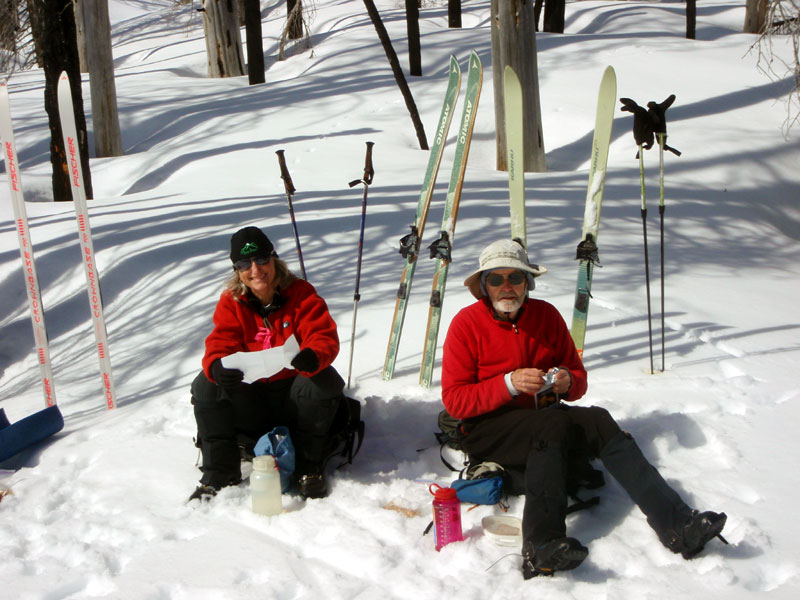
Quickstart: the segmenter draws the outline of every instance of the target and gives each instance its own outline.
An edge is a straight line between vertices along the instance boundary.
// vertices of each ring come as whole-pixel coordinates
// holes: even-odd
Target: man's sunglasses
[[[504,276],[498,273],[490,273],[486,278],[486,282],[489,286],[496,287],[503,285],[504,281],[507,279],[511,285],[519,285],[526,279],[525,275],[520,271],[515,271],[506,276]]]
[[[233,263],[234,269],[237,271],[246,271],[250,269],[253,261],[258,266],[263,266],[269,263],[271,259],[271,256],[262,256],[249,259],[242,259],[237,261]]]

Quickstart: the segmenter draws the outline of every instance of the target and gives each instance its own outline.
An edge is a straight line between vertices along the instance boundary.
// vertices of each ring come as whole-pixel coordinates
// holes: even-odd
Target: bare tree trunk
[[[250,85],[265,83],[265,67],[264,63],[262,30],[260,4],[260,0],[244,0],[244,9],[246,32],[247,60],[248,76]]]
[[[422,76],[421,63],[420,34],[419,25],[419,0],[405,0],[408,41],[409,61],[410,75],[415,76]]]
[[[565,0],[546,0],[544,9],[543,32],[564,33],[565,13]]]
[[[696,39],[696,0],[686,0],[686,39]]]
[[[448,0],[448,28],[462,28],[462,11],[461,0]]]
[[[368,13],[377,33],[388,59],[397,83],[405,100],[406,106],[409,112],[417,135],[418,141],[422,150],[428,150],[429,148],[424,128],[412,95],[402,71],[396,53],[393,48],[388,34],[373,0],[363,0]]]
[[[288,24],[288,38],[291,40],[297,40],[302,38],[303,34],[302,7],[302,0],[287,0],[287,17],[290,21]],[[301,5],[298,10],[293,13],[293,10],[297,4]]]
[[[491,0],[491,34],[496,133],[497,137],[497,170],[506,170],[507,153],[505,129],[503,74],[505,66],[510,65],[516,73],[522,85],[524,114],[522,122],[524,142],[524,172],[542,172],[546,170],[538,79],[538,73],[533,0]]]
[[[82,12],[86,31],[93,33],[87,37],[86,58],[90,76],[90,88],[95,151],[97,157],[119,156],[123,155],[118,113],[108,7],[108,0],[79,0],[78,4],[83,6]]]
[[[51,163],[53,170],[53,193],[55,201],[68,201],[72,200],[68,166],[60,123],[57,99],[57,87],[61,72],[66,71],[70,80],[81,161],[87,198],[93,198],[92,184],[88,156],[88,143],[82,97],[81,78],[79,67],[74,14],[71,0],[28,0],[33,35],[38,41],[36,45],[45,74],[45,104],[51,135],[50,145]]]
[[[743,29],[743,33],[763,33],[767,13],[768,0],[746,0],[746,11]]]
[[[209,77],[232,77],[244,75],[244,58],[239,27],[237,4],[235,0],[203,0],[203,18],[208,61]]]
[[[72,0],[76,26],[76,40],[77,44],[80,68],[80,73],[89,73],[90,70],[88,65],[87,50],[87,38],[85,28],[85,20],[83,14],[84,1],[80,0]]]

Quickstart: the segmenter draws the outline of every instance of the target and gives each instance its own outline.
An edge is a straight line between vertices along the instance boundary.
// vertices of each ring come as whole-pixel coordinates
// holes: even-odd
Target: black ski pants
[[[523,540],[532,542],[535,547],[566,535],[567,481],[569,470],[587,460],[600,458],[608,471],[622,486],[647,517],[649,523],[663,541],[670,531],[679,531],[691,516],[691,510],[645,458],[632,437],[621,429],[608,411],[600,407],[569,406],[558,402],[543,410],[506,408],[468,420],[463,424],[467,434],[464,443],[466,451],[477,460],[497,462],[505,467],[524,467],[525,505],[523,511]]]
[[[240,385],[232,390],[224,390],[200,372],[191,385],[192,402],[198,430],[198,440],[202,456],[202,483],[218,488],[237,483],[241,478],[239,444],[252,451],[252,445],[262,436],[278,425],[289,428],[296,455],[296,475],[302,475],[322,468],[331,444],[331,429],[343,395],[344,381],[334,368],[328,368],[309,378],[301,375],[272,382],[262,381]]]

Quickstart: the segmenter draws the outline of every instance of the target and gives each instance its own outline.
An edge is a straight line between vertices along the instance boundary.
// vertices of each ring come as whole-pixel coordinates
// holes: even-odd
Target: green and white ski
[[[390,331],[390,336],[383,371],[383,380],[390,380],[393,376],[405,315],[421,241],[434,187],[461,83],[461,70],[457,60],[451,55],[450,60],[448,84],[426,170],[421,189],[414,222],[411,226],[411,232],[400,240],[400,254],[406,259],[397,296],[396,304]]]
[[[445,205],[440,236],[429,248],[431,258],[435,258],[437,262],[433,281],[420,377],[420,384],[425,387],[430,387],[432,379],[441,313],[449,265],[452,259],[451,253],[457,215],[468,157],[469,150],[482,84],[482,65],[477,53],[473,51],[470,56],[468,76],[463,109],[455,150],[454,159]]]
[[[511,238],[521,242],[523,247],[527,248],[526,214],[525,199],[524,164],[523,113],[523,102],[522,89],[518,77],[510,66],[506,66],[504,72],[504,99],[506,143],[507,149],[507,165],[509,184],[510,214],[511,218]]]
[[[594,266],[599,264],[597,242],[607,163],[616,99],[616,76],[613,68],[609,65],[604,72],[599,89],[595,128],[590,158],[590,168],[581,240],[577,248],[576,258],[579,262],[571,334],[579,354],[583,356],[586,327]]]

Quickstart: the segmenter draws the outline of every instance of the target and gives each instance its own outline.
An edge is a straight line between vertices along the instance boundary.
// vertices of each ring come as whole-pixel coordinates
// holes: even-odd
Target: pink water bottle
[[[434,483],[429,486],[429,491],[434,497],[433,504],[433,512],[435,547],[437,551],[449,543],[463,540],[461,522],[461,506],[454,488],[442,487]],[[434,491],[433,487],[438,488]]]

